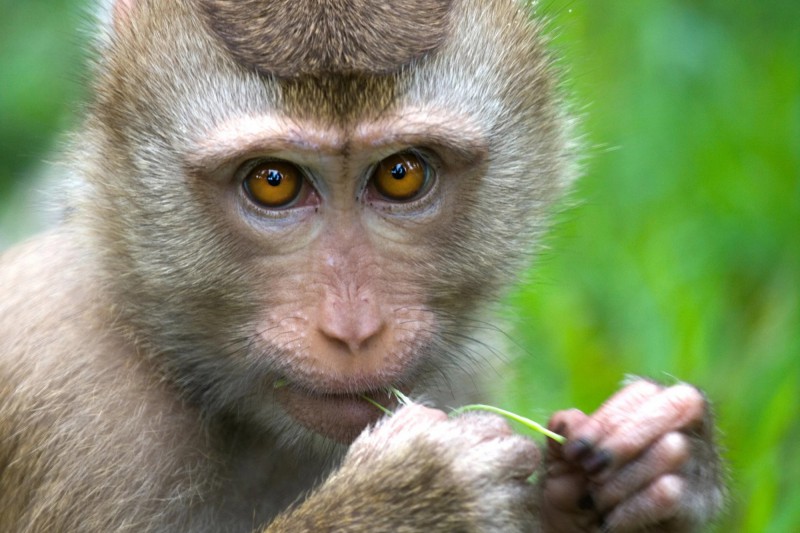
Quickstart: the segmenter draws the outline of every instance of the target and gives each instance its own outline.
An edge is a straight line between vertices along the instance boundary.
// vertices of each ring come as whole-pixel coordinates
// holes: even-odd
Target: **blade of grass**
[[[413,404],[412,400],[403,393],[398,389],[393,387],[389,387],[388,392],[396,397],[400,403],[407,406]]]
[[[492,406],[483,404],[472,404],[456,408],[449,414],[453,416],[470,411],[485,411],[500,415],[517,422],[532,430],[536,431],[561,444],[566,443],[566,438],[527,418],[506,410]]]
[[[385,414],[389,416],[393,416],[393,412],[388,409],[376,401],[369,397],[365,395],[361,395],[360,397],[383,412]]]

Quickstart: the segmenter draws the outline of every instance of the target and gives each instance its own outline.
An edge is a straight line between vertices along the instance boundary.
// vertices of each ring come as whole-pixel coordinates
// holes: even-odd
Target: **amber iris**
[[[284,207],[292,203],[298,196],[302,188],[303,176],[297,167],[289,163],[277,161],[270,161],[259,164],[250,171],[244,181],[244,188],[252,200],[265,207],[272,208]]]
[[[419,157],[412,153],[400,153],[388,157],[380,162],[373,173],[372,180],[376,190],[387,199],[397,201],[406,201],[414,198],[424,189],[427,179],[427,170],[426,163]]]

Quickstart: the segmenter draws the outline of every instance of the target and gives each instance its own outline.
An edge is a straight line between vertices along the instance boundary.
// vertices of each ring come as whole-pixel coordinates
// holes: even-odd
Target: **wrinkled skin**
[[[576,409],[557,412],[548,426],[567,437],[568,443],[562,446],[550,441],[546,455],[546,476],[543,483],[542,520],[545,531],[604,531],[625,532],[648,531],[679,532],[695,531],[721,508],[723,498],[721,467],[712,439],[713,427],[706,399],[696,388],[684,384],[668,387],[644,380],[638,380],[619,391],[593,414],[588,415]]]

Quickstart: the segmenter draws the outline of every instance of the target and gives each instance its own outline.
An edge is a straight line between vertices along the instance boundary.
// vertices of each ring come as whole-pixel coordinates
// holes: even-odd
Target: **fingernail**
[[[578,500],[577,504],[579,509],[584,510],[589,510],[594,509],[595,505],[591,494],[586,493]]]
[[[586,472],[586,473],[591,475],[596,474],[603,470],[611,464],[612,460],[610,453],[605,450],[599,450],[588,457],[581,462],[581,465]]]
[[[574,461],[583,457],[591,451],[593,444],[584,438],[569,442],[563,447],[563,453],[565,458],[570,461]]]

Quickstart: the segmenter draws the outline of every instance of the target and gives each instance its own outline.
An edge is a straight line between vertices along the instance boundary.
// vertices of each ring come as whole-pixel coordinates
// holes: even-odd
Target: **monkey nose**
[[[344,348],[353,355],[365,352],[381,337],[386,325],[379,308],[368,296],[344,300],[326,298],[322,305],[318,325],[319,331],[325,339]]]

